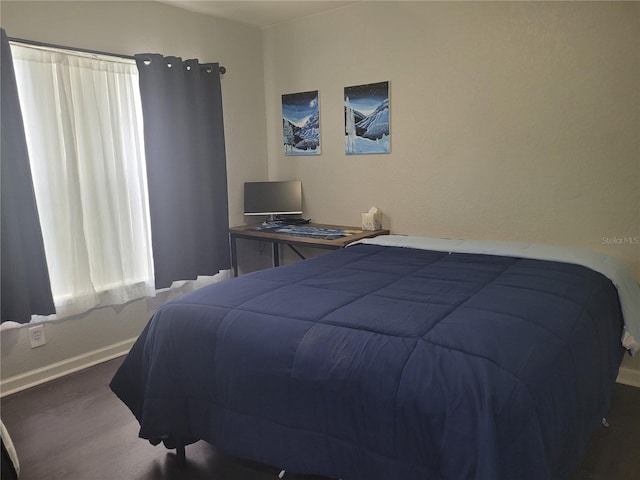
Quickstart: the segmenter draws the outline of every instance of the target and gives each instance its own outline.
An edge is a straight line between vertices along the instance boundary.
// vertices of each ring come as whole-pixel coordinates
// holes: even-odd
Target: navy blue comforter
[[[257,272],[206,287],[164,304],[152,318],[111,382],[111,388],[127,404],[141,424],[140,437],[172,447],[178,442],[206,440],[229,454],[297,472],[318,474],[348,480],[397,480],[429,479],[538,480],[567,478],[581,462],[587,441],[608,409],[609,396],[623,352],[620,342],[622,321],[617,293],[611,282],[600,274],[578,265],[498,256],[447,253],[371,245],[357,245],[288,266]]]

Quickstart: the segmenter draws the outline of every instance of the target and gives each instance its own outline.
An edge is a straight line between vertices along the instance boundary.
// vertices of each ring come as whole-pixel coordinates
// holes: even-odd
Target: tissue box
[[[382,229],[382,212],[377,212],[375,213],[362,213],[362,229],[370,231]]]

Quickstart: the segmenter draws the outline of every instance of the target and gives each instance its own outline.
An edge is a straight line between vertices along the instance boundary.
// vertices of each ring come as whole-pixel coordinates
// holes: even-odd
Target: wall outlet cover
[[[46,340],[45,336],[44,327],[43,325],[37,325],[29,328],[29,336],[31,348],[35,348],[46,344]]]

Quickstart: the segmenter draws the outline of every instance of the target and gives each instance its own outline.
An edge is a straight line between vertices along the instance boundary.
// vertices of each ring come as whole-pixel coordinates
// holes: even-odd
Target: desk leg
[[[274,267],[278,267],[280,265],[279,250],[279,244],[275,242],[273,242],[273,255],[272,253],[273,265]]]
[[[231,235],[230,236],[230,244],[231,260],[231,264],[233,277],[237,277],[238,276],[237,253],[236,240],[235,236]]]

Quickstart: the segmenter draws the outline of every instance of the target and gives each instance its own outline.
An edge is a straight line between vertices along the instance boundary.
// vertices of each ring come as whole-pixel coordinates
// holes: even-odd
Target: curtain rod
[[[68,50],[91,54],[111,56],[131,60],[135,60],[135,57],[130,55],[119,54],[94,50],[75,47],[71,47],[24,39],[8,37],[8,40],[13,42],[42,47]],[[226,67],[219,65],[219,74],[226,74]]]

